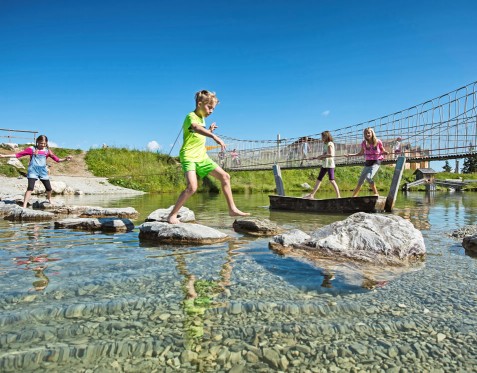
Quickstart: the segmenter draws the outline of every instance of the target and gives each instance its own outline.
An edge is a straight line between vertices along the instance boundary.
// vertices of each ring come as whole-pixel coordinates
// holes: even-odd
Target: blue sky
[[[170,1],[88,0],[76,1],[54,0],[0,0],[0,128],[40,131],[61,147],[86,149],[104,144],[144,150],[149,142],[156,141],[167,154],[179,131],[185,115],[194,109],[194,93],[201,89],[214,90],[221,101],[207,123],[217,122],[219,134],[242,139],[275,139],[279,132],[282,138],[303,136],[353,125],[407,108],[477,80],[476,68],[477,64],[477,0],[433,1],[334,1],[330,0],[296,1],[269,0],[241,1]]]

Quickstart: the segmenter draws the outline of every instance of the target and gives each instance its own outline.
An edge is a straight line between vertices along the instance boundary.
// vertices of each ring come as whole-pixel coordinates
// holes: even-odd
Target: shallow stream
[[[53,223],[16,223],[0,220],[0,371],[139,371],[207,371],[254,372],[258,371],[323,372],[343,371],[432,372],[477,371],[477,260],[466,254],[460,243],[446,235],[456,229],[477,222],[477,193],[400,194],[394,213],[410,220],[423,234],[428,254],[424,266],[396,276],[379,273],[367,274],[356,271],[352,264],[324,268],[317,264],[276,255],[268,249],[268,238],[252,238],[234,232],[231,227],[234,219],[227,216],[223,196],[196,195],[186,205],[195,212],[198,223],[216,228],[234,237],[232,241],[218,245],[177,247],[158,245],[139,241],[138,230],[124,234],[107,234],[53,229]],[[238,207],[260,218],[268,218],[281,226],[310,231],[347,216],[269,211],[267,194],[235,195]],[[135,197],[95,196],[72,197],[67,204],[136,208],[141,214],[136,227],[155,209],[168,207],[175,202],[176,195]]]

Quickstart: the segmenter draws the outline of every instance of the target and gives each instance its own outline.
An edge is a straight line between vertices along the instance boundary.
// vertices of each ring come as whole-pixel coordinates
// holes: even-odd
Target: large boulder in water
[[[350,216],[345,220],[336,222],[315,231],[308,235],[302,232],[298,235],[296,229],[293,233],[275,236],[269,244],[270,248],[282,254],[300,255],[311,258],[322,258],[344,260],[353,260],[378,265],[404,266],[419,262],[424,260],[426,251],[422,234],[409,221],[394,215],[372,214],[359,212]]]

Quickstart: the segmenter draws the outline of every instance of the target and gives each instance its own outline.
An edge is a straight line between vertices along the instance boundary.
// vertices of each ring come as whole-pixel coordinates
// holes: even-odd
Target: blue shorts
[[[184,172],[193,171],[197,173],[200,178],[204,178],[206,176],[212,171],[218,167],[219,167],[217,163],[215,163],[212,159],[208,158],[205,159],[205,160],[198,162],[189,161],[185,161],[181,162],[182,168]]]
[[[39,166],[31,165],[28,167],[27,178],[46,180],[49,180],[49,177],[47,169],[45,166]]]

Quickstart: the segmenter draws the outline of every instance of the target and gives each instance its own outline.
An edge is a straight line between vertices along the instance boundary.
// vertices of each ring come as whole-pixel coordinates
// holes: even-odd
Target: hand
[[[209,129],[212,133],[217,127],[218,129],[218,127],[215,122],[211,124],[209,128]]]

